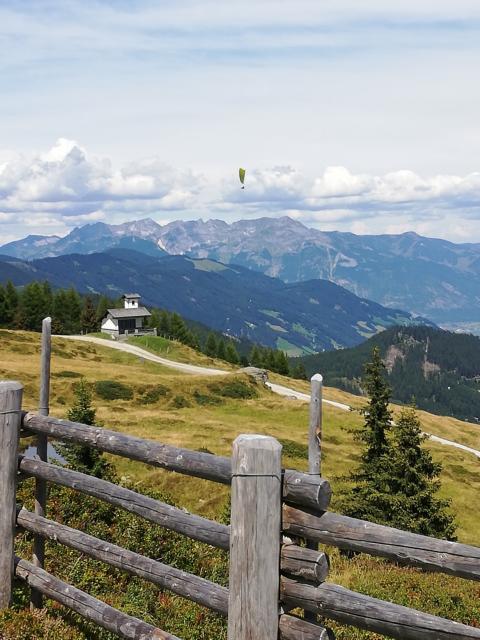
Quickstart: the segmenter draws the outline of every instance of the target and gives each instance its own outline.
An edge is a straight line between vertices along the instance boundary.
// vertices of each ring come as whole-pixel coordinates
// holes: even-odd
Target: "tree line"
[[[56,334],[65,334],[94,333],[100,331],[101,323],[109,308],[123,307],[123,300],[102,295],[81,294],[73,288],[53,290],[48,282],[33,282],[17,289],[9,280],[5,286],[0,285],[0,327],[41,332],[43,318],[50,316],[52,320],[52,332]],[[171,340],[175,340],[211,357],[220,359],[235,365],[262,367],[281,374],[302,378],[307,377],[302,364],[290,367],[285,352],[253,344],[249,352],[240,353],[235,340],[213,331],[200,335],[179,313],[153,308],[147,325],[151,328],[156,328],[158,335]]]

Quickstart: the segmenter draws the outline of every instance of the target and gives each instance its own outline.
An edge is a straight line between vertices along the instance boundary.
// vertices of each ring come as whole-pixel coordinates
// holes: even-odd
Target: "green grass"
[[[234,373],[223,378],[188,376],[176,371],[100,345],[55,338],[53,343],[51,415],[64,418],[73,398],[73,388],[80,375],[92,383],[104,380],[116,380],[132,389],[132,399],[105,400],[95,397],[98,418],[107,428],[158,441],[229,456],[234,438],[243,432],[272,435],[283,443],[283,464],[291,468],[307,469],[308,404],[277,396],[261,385],[254,385],[246,375]],[[466,581],[398,567],[380,560],[360,555],[350,562],[333,550],[331,580],[358,591],[479,626],[480,585]],[[459,541],[480,546],[480,516],[476,507],[480,490],[480,463],[475,457],[459,450],[428,442],[433,458],[443,463],[442,495],[450,498],[457,521]],[[139,491],[152,488],[170,494],[175,502],[193,512],[217,519],[228,498],[228,488],[210,482],[166,472],[126,459],[110,456],[115,461],[120,476],[129,477]],[[336,505],[342,477],[358,463],[358,446],[352,435],[363,419],[357,412],[347,412],[324,405],[322,473],[331,480],[334,492],[332,507]],[[38,402],[40,339],[38,334],[0,331],[0,378],[20,380],[25,386],[24,408],[34,410]],[[424,429],[478,447],[479,428],[459,421],[420,412]],[[376,640],[380,636],[347,628],[337,628],[337,640]],[[327,398],[359,406],[364,402],[361,398],[327,387],[323,394]],[[272,374],[272,380],[308,392],[309,384]],[[175,344],[164,345],[161,340],[154,345],[159,349],[171,348],[170,355],[179,347]],[[16,625],[0,620],[0,631]],[[34,636],[13,636],[17,640],[33,640]],[[25,613],[22,624],[26,627],[29,614]],[[170,604],[181,609],[180,603],[175,599]],[[195,636],[184,635],[186,640]]]

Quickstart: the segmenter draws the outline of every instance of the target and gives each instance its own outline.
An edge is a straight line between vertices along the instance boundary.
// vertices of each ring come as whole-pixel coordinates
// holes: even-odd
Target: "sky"
[[[480,242],[480,2],[476,0],[234,0],[79,1],[75,0],[0,0],[0,245],[29,234],[65,234],[74,227],[96,221],[115,223],[149,216],[162,224],[176,219],[219,218],[229,221],[245,218],[288,215],[318,229],[347,231],[364,234],[415,232],[456,242]],[[239,189],[238,166],[247,168],[245,190]]]

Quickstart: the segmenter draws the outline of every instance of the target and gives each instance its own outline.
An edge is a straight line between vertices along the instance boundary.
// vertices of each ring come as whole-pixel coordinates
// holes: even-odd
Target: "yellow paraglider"
[[[244,184],[246,171],[244,168],[239,168],[239,178],[242,185],[241,189],[243,189],[245,188]]]

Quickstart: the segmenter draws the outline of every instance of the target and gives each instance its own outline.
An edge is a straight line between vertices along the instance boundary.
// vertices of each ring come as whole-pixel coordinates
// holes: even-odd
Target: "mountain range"
[[[195,320],[226,334],[284,350],[291,355],[296,355],[358,344],[366,338],[389,326],[413,324],[419,320],[406,312],[384,307],[374,302],[360,298],[343,288],[326,280],[309,280],[290,284],[238,265],[226,265],[210,259],[197,259],[184,256],[171,256],[158,249],[158,256],[117,246],[104,252],[89,254],[70,254],[28,261],[0,254],[0,283],[9,279],[16,285],[23,285],[34,280],[48,280],[53,287],[74,287],[81,292],[106,294],[114,298],[127,291],[139,291],[144,304],[176,311],[186,318]]]
[[[456,244],[443,240],[423,237],[413,233],[394,235],[358,235],[333,231],[326,232],[310,228],[288,217],[237,221],[231,224],[219,220],[175,221],[162,226],[150,219],[141,220],[117,225],[110,225],[100,222],[75,229],[65,237],[49,236],[31,236],[0,247],[0,253],[26,260],[80,253],[86,254],[116,248],[130,248],[156,257],[167,253],[199,258],[208,258],[225,264],[238,265],[282,280],[287,283],[324,279],[344,287],[361,298],[366,298],[388,307],[404,309],[413,314],[427,317],[439,324],[463,323],[480,327],[480,244]]]
[[[344,389],[357,394],[363,393],[362,382],[365,364],[371,360],[373,347],[378,347],[386,368],[388,381],[391,386],[393,400],[403,403],[410,403],[413,397],[419,407],[432,413],[455,416],[460,419],[480,423],[480,338],[472,335],[454,333],[431,327],[393,327],[373,337],[356,347],[333,352],[320,353],[293,360],[296,364],[302,361],[309,376],[319,371],[324,375],[326,384]]]

